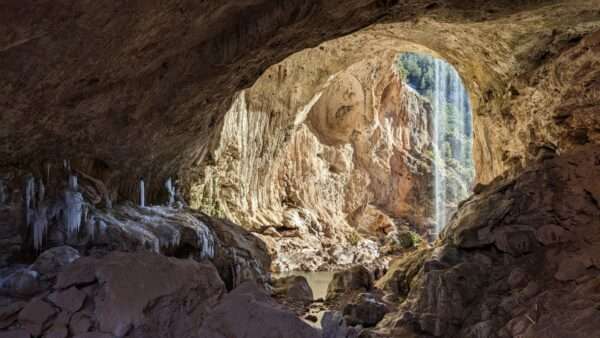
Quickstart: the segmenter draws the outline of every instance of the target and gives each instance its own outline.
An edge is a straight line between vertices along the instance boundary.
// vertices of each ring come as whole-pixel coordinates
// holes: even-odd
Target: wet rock
[[[312,290],[305,277],[301,276],[289,276],[272,280],[273,286],[273,296],[280,298],[287,298],[294,301],[312,302],[313,298],[313,294]]]
[[[0,282],[0,292],[6,295],[14,297],[29,297],[38,294],[43,290],[43,286],[39,278],[40,278],[38,271],[23,268],[11,273]]]
[[[111,335],[106,333],[98,332],[86,332],[88,333],[84,333],[76,335],[72,338],[112,338],[115,337]]]
[[[21,329],[17,329],[15,330],[11,330],[3,332],[0,332],[0,338],[30,338],[31,334],[26,330]]]
[[[384,316],[388,311],[385,304],[379,302],[372,294],[368,294],[361,294],[351,303],[343,307],[343,315],[347,324],[353,326],[360,325],[363,327],[373,327],[382,320]]]
[[[159,337],[168,333],[185,338],[184,332],[192,332],[193,328],[199,326],[202,318],[216,302],[225,289],[214,267],[210,264],[197,262],[190,260],[180,260],[149,253],[128,254],[124,253],[112,253],[102,259],[81,259],[72,264],[76,270],[92,271],[101,287],[94,299],[95,306],[94,315],[99,329],[120,336],[125,334],[140,335],[147,337]],[[63,274],[68,274],[70,270],[65,270],[59,276],[59,281],[64,280]]]
[[[359,333],[360,332],[356,329],[347,325],[343,315],[337,311],[327,311],[323,316],[321,324],[323,331],[323,338],[357,338]]]
[[[70,331],[74,335],[82,334],[88,332],[92,326],[92,322],[89,316],[82,313],[75,313],[71,318],[69,324]]]
[[[212,261],[218,271],[221,278],[225,283],[227,289],[231,290],[247,281],[252,281],[262,284],[266,284],[270,278],[270,274],[271,258],[268,253],[267,248],[264,242],[252,233],[246,230],[240,226],[231,222],[210,217],[203,214],[195,214],[200,220],[209,225],[215,234],[217,243]]]
[[[17,320],[17,315],[26,304],[26,302],[16,301],[4,306],[0,307],[0,330],[10,326],[12,324]]]
[[[370,271],[361,265],[358,265],[346,270],[335,273],[332,280],[329,285],[327,292],[327,300],[332,300],[340,296],[354,291],[355,292],[361,291],[363,292],[370,291],[373,286],[373,279]]]
[[[35,336],[39,336],[43,331],[44,327],[51,317],[52,317],[56,314],[56,310],[49,304],[40,299],[34,299],[28,303],[18,315],[18,321],[28,332]]]
[[[79,290],[75,287],[72,287],[64,291],[60,291],[50,295],[48,298],[56,305],[62,309],[73,313],[78,311],[82,307],[84,302],[86,298],[86,294]]]
[[[69,333],[68,329],[66,327],[62,326],[55,326],[51,328],[45,333],[43,338],[67,338]]]
[[[89,257],[82,257],[73,264],[68,265],[57,277],[56,288],[61,289],[65,289],[72,286],[87,285],[96,281],[96,273],[94,263],[96,259]]]
[[[200,330],[200,337],[230,338],[321,338],[320,332],[298,318],[291,312],[279,308],[277,304],[273,302],[269,296],[256,285],[247,281],[225,296],[221,302],[214,308],[206,318]]]
[[[570,257],[561,261],[559,264],[558,269],[554,277],[558,280],[563,281],[567,281],[574,280],[584,275],[586,270],[586,266],[582,258],[577,256],[573,257]]]
[[[39,256],[32,265],[31,269],[38,271],[39,273],[47,278],[53,278],[65,267],[80,257],[79,252],[73,248],[68,246],[61,246],[46,250]]]

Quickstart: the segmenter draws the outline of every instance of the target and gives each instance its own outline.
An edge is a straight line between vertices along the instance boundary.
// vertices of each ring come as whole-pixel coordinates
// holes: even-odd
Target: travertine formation
[[[209,153],[210,161],[204,165],[201,179],[192,183],[190,190],[190,206],[234,221],[253,231],[260,233],[267,244],[272,244],[275,270],[308,270],[323,269],[330,265],[344,265],[371,261],[379,256],[376,243],[361,238],[364,234],[377,241],[404,224],[411,224],[425,234],[431,213],[431,147],[430,104],[411,89],[403,84],[391,67],[396,54],[387,53],[371,60],[360,62],[333,76],[306,102],[301,102],[307,94],[294,92],[295,88],[307,92],[316,89],[297,87],[311,79],[318,80],[320,71],[306,72],[298,66],[315,57],[312,52],[299,54],[268,70],[253,88],[240,94],[225,118],[224,127],[214,150]]]

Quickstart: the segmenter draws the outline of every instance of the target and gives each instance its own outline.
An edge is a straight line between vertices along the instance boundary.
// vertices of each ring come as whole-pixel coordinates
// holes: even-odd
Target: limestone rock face
[[[399,260],[378,284],[406,298],[397,313],[379,326],[399,335],[415,328],[434,336],[453,337],[542,337],[551,335],[569,337],[585,337],[596,335],[600,330],[597,321],[590,319],[597,314],[600,297],[598,286],[600,231],[599,183],[596,178],[600,170],[600,149],[588,145],[570,153],[540,160],[514,179],[497,180],[464,203],[446,229],[437,247]]]
[[[360,238],[359,234],[381,237],[395,228],[396,221],[412,222],[425,228],[430,210],[429,175],[432,160],[425,155],[431,145],[428,118],[431,113],[429,103],[400,82],[390,69],[395,54],[388,54],[356,64],[335,77],[311,98],[306,95],[313,88],[297,88],[298,83],[317,82],[320,74],[298,67],[303,61],[310,60],[313,56],[300,54],[269,70],[253,88],[240,94],[225,118],[224,128],[211,155],[211,160],[204,166],[201,180],[191,182],[191,205],[210,213],[226,217],[255,232],[261,233],[274,254],[274,270],[312,270],[325,268],[329,265],[345,265],[371,261],[379,256],[372,242]],[[276,80],[282,71],[286,76]]]

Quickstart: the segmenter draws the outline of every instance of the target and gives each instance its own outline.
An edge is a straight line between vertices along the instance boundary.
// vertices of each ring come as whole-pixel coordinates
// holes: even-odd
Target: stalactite
[[[64,194],[64,207],[63,214],[64,224],[67,230],[68,235],[70,236],[78,232],[82,222],[84,200],[82,194],[77,191],[78,186],[77,181],[77,177],[72,174],[69,178],[69,185]]]
[[[33,244],[36,251],[41,249],[47,230],[49,222],[48,207],[45,201],[45,187],[43,182],[40,178],[38,181],[38,186],[36,191],[36,179],[30,175],[26,180],[25,187],[25,214],[26,224],[29,229],[31,229],[33,240]]]
[[[139,204],[141,207],[145,207],[145,187],[143,177],[139,182]]]
[[[175,198],[176,192],[174,184],[173,185],[172,180],[170,177],[166,180],[165,185],[165,187],[168,193],[168,199],[167,206],[171,207],[173,206],[175,202]]]

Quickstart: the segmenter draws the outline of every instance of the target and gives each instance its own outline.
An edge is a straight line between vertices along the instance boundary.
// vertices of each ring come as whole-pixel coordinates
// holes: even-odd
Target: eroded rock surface
[[[398,335],[419,332],[441,337],[587,337],[597,335],[600,330],[597,321],[592,320],[598,313],[600,302],[598,250],[600,246],[600,208],[598,201],[599,187],[597,177],[600,172],[600,150],[593,146],[586,146],[577,151],[560,156],[549,157],[530,167],[515,179],[500,179],[483,188],[463,205],[448,226],[436,248],[404,258],[391,268],[381,286],[387,287],[406,299],[396,314],[388,316],[380,326],[383,331]]]
[[[183,260],[150,253],[120,253],[114,252],[100,259],[88,257],[83,257],[67,265],[61,271],[53,270],[57,275],[55,285],[40,295],[29,300],[21,309],[15,308],[18,318],[7,326],[6,330],[17,330],[21,328],[36,337],[45,332],[45,336],[54,337],[80,336],[85,337],[94,335],[140,337],[198,337],[197,332],[203,320],[225,292],[225,287],[212,263],[199,263],[191,259]],[[14,315],[6,308],[4,318]],[[19,303],[12,303],[12,307]]]
[[[376,242],[402,224],[409,224],[426,234],[431,215],[431,189],[430,182],[432,159],[426,155],[431,147],[430,105],[425,99],[403,84],[391,69],[396,54],[388,53],[356,64],[331,78],[328,84],[319,89],[300,87],[296,93],[293,88],[310,80],[318,84],[320,72],[302,69],[301,63],[315,57],[307,52],[292,57],[279,65],[268,70],[250,90],[241,93],[225,118],[223,130],[210,153],[211,159],[203,166],[201,179],[191,182],[191,205],[212,214],[226,217],[259,234],[272,250],[274,271],[313,270],[371,262],[380,256]],[[314,94],[303,106],[298,104],[311,90]]]

